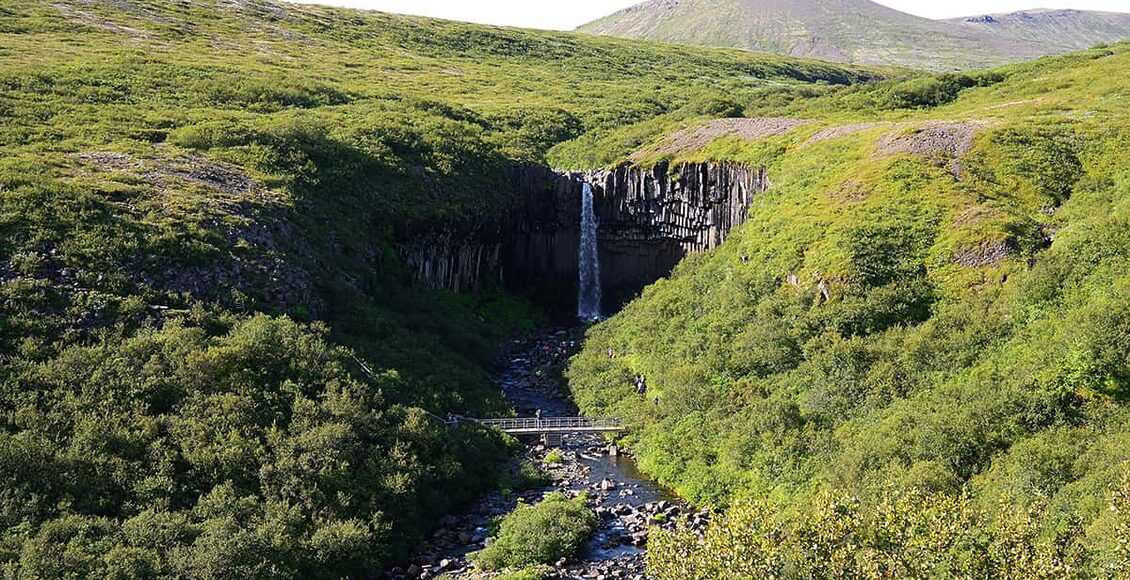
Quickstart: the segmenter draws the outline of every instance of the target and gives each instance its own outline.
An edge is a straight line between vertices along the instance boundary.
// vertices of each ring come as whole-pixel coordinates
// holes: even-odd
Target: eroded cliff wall
[[[475,290],[496,282],[566,308],[575,297],[578,263],[579,230],[582,183],[593,184],[595,209],[599,223],[599,250],[606,309],[613,309],[668,272],[689,253],[707,251],[721,244],[732,229],[745,221],[752,198],[769,187],[764,169],[728,164],[703,163],[643,168],[628,166],[583,173],[560,173],[534,164],[513,167],[511,179],[518,196],[506,215],[460,228],[439,227],[404,240],[400,251],[422,280],[431,286],[456,291]]]
[[[594,185],[597,199],[596,212],[600,221],[600,250],[604,288],[614,306],[633,296],[645,286],[666,275],[689,253],[707,251],[720,245],[734,227],[744,223],[752,198],[769,187],[765,170],[730,164],[687,164],[672,167],[662,164],[649,169],[627,166],[585,174],[584,179]]]

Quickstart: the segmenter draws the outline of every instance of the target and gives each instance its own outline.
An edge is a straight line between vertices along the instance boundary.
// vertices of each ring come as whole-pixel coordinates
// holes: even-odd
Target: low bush
[[[862,509],[858,501],[844,494],[828,492],[818,497],[803,517],[765,501],[739,503],[726,517],[713,522],[701,540],[696,532],[681,527],[676,531],[655,531],[650,540],[647,567],[648,575],[659,580],[721,580],[787,576],[810,578],[1009,578],[1017,579],[1123,577],[1130,569],[1126,546],[1130,544],[1130,519],[1126,510],[1130,479],[1126,475],[1112,495],[1111,512],[1115,520],[1112,554],[1097,553],[1077,545],[1080,526],[1069,522],[1050,532],[1043,530],[1040,521],[1049,513],[1046,503],[1039,500],[1020,506],[1011,497],[1003,495],[994,511],[978,508],[968,497],[914,491],[888,494],[873,510]]]
[[[564,461],[564,457],[562,452],[558,449],[553,449],[544,457],[544,462],[549,465],[561,465]]]
[[[471,558],[479,566],[487,570],[495,571],[511,568],[523,568],[540,564],[548,564],[570,556],[593,534],[599,522],[595,513],[586,506],[587,494],[570,499],[559,493],[548,494],[541,503],[533,506],[521,504],[512,512],[501,519],[498,524],[498,532],[483,550],[472,554]]]
[[[528,460],[523,460],[509,475],[503,483],[503,490],[504,494],[529,490],[545,487],[550,484],[550,478],[541,467],[532,461]]]

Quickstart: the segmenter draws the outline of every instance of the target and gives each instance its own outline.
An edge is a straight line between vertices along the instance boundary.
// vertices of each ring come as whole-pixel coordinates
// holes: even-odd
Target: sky
[[[413,14],[482,23],[535,28],[568,30],[639,2],[639,0],[363,0],[290,0],[294,1],[371,9],[406,14]],[[876,0],[881,3],[906,12],[932,18],[940,18],[1022,10],[1039,7],[1052,8],[1068,8],[1130,12],[1130,0],[948,0],[944,2],[933,0]]]

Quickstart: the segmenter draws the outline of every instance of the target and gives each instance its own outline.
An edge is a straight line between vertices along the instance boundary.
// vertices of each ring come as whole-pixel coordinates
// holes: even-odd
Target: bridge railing
[[[563,417],[552,417],[550,418],[516,418],[479,420],[482,425],[490,427],[495,427],[503,431],[528,431],[551,430],[556,431],[573,430],[584,431],[607,430],[617,430],[621,428],[621,423],[619,419],[611,418]]]

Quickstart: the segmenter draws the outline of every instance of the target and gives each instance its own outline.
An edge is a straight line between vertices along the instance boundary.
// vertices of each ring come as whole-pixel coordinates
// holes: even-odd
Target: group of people
[[[647,378],[642,374],[637,374],[633,379],[636,393],[642,397],[646,397],[648,390]],[[653,400],[655,405],[659,405],[660,400],[658,396],[655,396]]]
[[[572,353],[576,346],[576,341],[570,340],[548,339],[538,341],[535,351],[538,355],[540,364],[558,364],[567,360]]]
[[[645,376],[642,374],[637,374],[634,378],[634,383],[635,389],[637,394],[641,395],[645,395],[647,391],[647,384]]]

